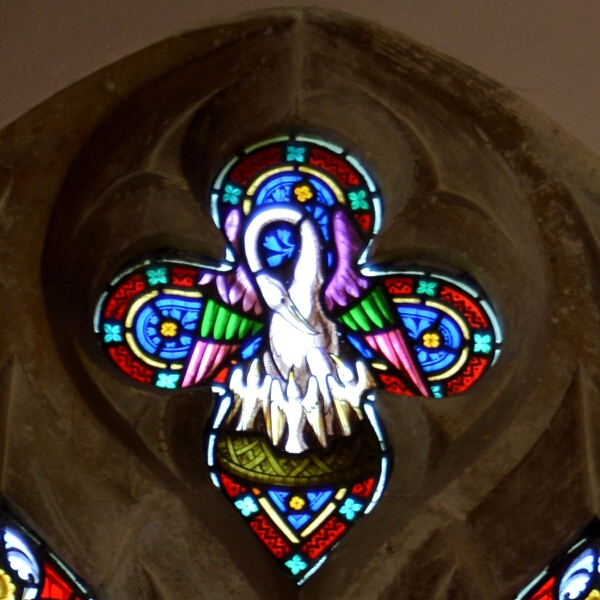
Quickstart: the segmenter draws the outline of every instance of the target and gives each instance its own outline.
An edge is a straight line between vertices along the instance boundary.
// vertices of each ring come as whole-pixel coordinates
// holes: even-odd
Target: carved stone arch
[[[91,583],[110,598],[207,596],[219,598],[510,598],[598,509],[598,390],[599,317],[597,304],[599,161],[507,91],[463,66],[383,28],[337,13],[312,10],[283,10],[259,14],[167,40],[95,73],[19,119],[0,134],[0,275],[3,442],[2,491]],[[95,302],[117,267],[141,253],[167,247],[221,259],[225,246],[207,213],[208,187],[218,168],[240,147],[290,130],[316,134],[353,149],[376,175],[385,202],[385,223],[373,249],[372,261],[416,262],[471,274],[484,287],[499,313],[506,342],[498,363],[466,395],[440,400],[379,396],[378,402],[395,457],[395,467],[383,499],[370,518],[358,524],[313,579],[297,592],[210,484],[202,455],[202,428],[212,400],[209,392],[167,394],[136,387],[118,375],[97,347],[92,326]]]

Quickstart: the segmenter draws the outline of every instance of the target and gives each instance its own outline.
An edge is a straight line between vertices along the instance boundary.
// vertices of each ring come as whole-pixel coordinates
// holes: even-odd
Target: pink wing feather
[[[232,272],[225,274],[208,271],[203,272],[198,283],[202,286],[215,282],[217,291],[222,301],[230,306],[241,305],[243,311],[247,313],[261,314],[263,310],[251,280],[246,269],[239,263]],[[224,344],[200,340],[196,344],[184,376],[182,387],[187,387],[204,382],[214,373],[227,357],[238,349],[240,345]],[[224,230],[227,238],[238,253],[240,248],[241,216],[239,209],[232,209],[224,222]]]

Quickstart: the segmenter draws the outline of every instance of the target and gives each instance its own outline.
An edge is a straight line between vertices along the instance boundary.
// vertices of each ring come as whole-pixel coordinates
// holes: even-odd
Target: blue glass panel
[[[273,501],[282,512],[287,512],[287,504],[286,500],[289,495],[289,492],[274,491],[270,490],[267,492]]]
[[[463,337],[460,329],[454,321],[447,317],[443,317],[439,325],[439,329],[443,336],[446,345],[454,349],[457,349],[461,347],[463,343]]]
[[[437,371],[445,369],[455,361],[456,357],[456,353],[452,351],[435,349],[433,350],[419,346],[417,349],[417,357],[425,372],[431,372]]]
[[[298,175],[293,175],[285,174],[283,175],[275,175],[262,184],[258,193],[255,201],[258,206],[265,204],[276,203],[285,203],[290,202],[290,190],[293,185],[303,178]]]
[[[332,206],[336,203],[336,199],[333,193],[328,186],[318,179],[312,177],[308,179],[317,192],[317,202],[318,202],[327,206]]]
[[[370,359],[374,357],[374,353],[371,350],[367,345],[362,343],[359,339],[347,333],[347,338],[356,349],[366,358]]]
[[[157,336],[158,331],[156,327],[161,320],[154,306],[146,306],[139,313],[136,320],[135,331],[137,340],[144,350],[153,355],[161,341],[161,338]]]
[[[295,232],[292,226],[286,223],[281,223],[275,228],[267,230],[262,240],[262,245],[264,249],[266,260],[270,267],[277,267],[292,258],[293,258],[298,246],[296,238]]]
[[[311,492],[307,493],[307,497],[311,510],[316,511],[320,509],[331,497],[334,491],[325,490],[327,491],[315,492]]]
[[[248,344],[243,347],[241,351],[241,355],[243,359],[247,359],[253,356],[258,350],[263,340],[262,336],[252,339]]]
[[[176,297],[164,296],[155,302],[156,306],[160,309],[163,316],[168,317],[180,322],[184,327],[193,329],[197,323],[199,316],[199,312],[202,306],[202,302],[194,300],[184,300]]]
[[[320,206],[316,204],[306,204],[305,208],[307,212],[313,215],[315,221],[316,221],[320,228],[326,241],[330,241],[330,234],[329,227],[330,221],[328,212]]]
[[[430,328],[440,315],[437,310],[412,306],[399,306],[397,309],[398,314],[400,315],[410,337],[417,340],[421,333]]]
[[[190,332],[196,329],[202,307],[202,302],[197,300],[189,300],[171,296],[162,296],[154,303],[143,307],[136,317],[134,328],[137,340],[144,350],[150,354],[156,354],[165,360],[176,360],[184,358],[188,355],[193,339]],[[167,319],[174,324],[170,335],[165,335],[161,330],[161,322]]]
[[[310,515],[303,513],[299,514],[289,515],[288,514],[287,519],[290,523],[295,529],[299,529],[311,519]]]

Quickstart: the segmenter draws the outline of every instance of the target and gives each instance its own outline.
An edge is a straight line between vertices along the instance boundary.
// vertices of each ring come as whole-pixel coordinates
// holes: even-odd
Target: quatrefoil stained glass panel
[[[111,361],[132,380],[166,390],[211,385],[215,393],[214,411],[206,435],[207,460],[213,480],[287,573],[300,585],[316,570],[345,533],[378,503],[390,472],[390,451],[376,409],[376,391],[441,398],[466,392],[498,360],[502,342],[501,328],[488,297],[470,277],[413,265],[400,271],[369,264],[369,249],[382,224],[384,203],[375,181],[358,159],[341,147],[307,136],[283,136],[250,147],[231,159],[215,178],[210,193],[212,218],[228,242],[226,259],[218,264],[169,249],[142,258],[118,272],[97,304],[95,327],[100,343]]]

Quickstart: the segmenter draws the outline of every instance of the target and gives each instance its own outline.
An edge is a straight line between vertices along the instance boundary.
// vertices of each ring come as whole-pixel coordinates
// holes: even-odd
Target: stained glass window
[[[516,600],[592,600],[600,598],[600,521],[594,519],[573,541],[548,564],[546,568],[519,593]]]
[[[210,384],[216,394],[214,413],[206,433],[207,462],[214,482],[291,577],[301,584],[314,572],[355,521],[372,510],[384,491],[390,465],[390,451],[376,411],[376,390],[440,398],[466,392],[500,356],[502,331],[489,299],[471,277],[415,266],[401,270],[368,264],[369,249],[382,224],[383,204],[376,182],[357,158],[340,147],[301,135],[281,137],[253,145],[231,159],[217,175],[210,191],[212,218],[228,242],[226,260],[217,264],[170,250],[145,257],[119,271],[96,306],[95,327],[101,345],[116,366],[135,381],[167,390]]]
[[[17,521],[5,505],[1,503],[0,508],[0,599],[8,600],[92,600],[92,596],[86,583],[78,577],[34,534]]]

